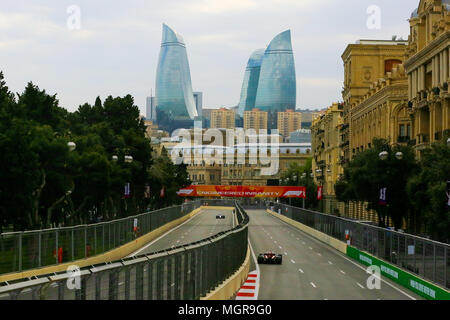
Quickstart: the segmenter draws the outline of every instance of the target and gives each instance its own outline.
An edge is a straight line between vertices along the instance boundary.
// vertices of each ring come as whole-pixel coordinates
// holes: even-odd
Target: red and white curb
[[[253,271],[248,274],[248,275],[247,279],[240,289],[236,295],[236,300],[257,300],[257,285],[259,282],[259,274],[257,271]]]

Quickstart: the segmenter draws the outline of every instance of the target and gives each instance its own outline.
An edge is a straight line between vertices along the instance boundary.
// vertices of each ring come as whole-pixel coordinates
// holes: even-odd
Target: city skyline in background
[[[255,49],[268,44],[274,35],[287,29],[291,29],[297,82],[297,109],[322,109],[327,107],[330,101],[340,101],[343,78],[343,69],[340,55],[346,43],[352,43],[364,38],[391,39],[393,34],[406,39],[409,31],[406,12],[412,12],[418,5],[413,1],[351,1],[344,7],[340,1],[323,0],[317,1],[300,1],[283,0],[275,4],[268,1],[230,1],[223,3],[216,1],[172,1],[164,3],[133,1],[133,6],[115,3],[78,1],[75,5],[79,7],[80,29],[68,30],[66,21],[72,14],[66,10],[73,4],[65,0],[58,2],[50,0],[37,4],[18,3],[7,0],[0,10],[2,36],[0,40],[0,60],[7,62],[1,65],[11,90],[21,93],[28,80],[57,96],[62,107],[74,112],[84,102],[93,103],[98,93],[103,100],[109,95],[116,96],[132,95],[144,115],[146,99],[155,88],[156,69],[160,42],[160,26],[164,22],[181,32],[189,47],[188,54],[194,91],[203,92],[203,108],[232,107],[238,105],[245,67],[249,56]],[[378,6],[381,14],[381,25],[379,29],[367,28],[368,8],[373,5]]]

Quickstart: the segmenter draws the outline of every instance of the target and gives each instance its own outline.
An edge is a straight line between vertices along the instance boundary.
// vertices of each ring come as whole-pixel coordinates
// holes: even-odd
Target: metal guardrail
[[[233,201],[239,225],[228,231],[222,232],[200,241],[175,248],[84,268],[80,270],[78,287],[73,288],[67,283],[76,284],[75,278],[68,273],[61,273],[28,279],[15,283],[6,283],[0,284],[0,300],[35,300],[39,299],[62,300],[196,300],[210,292],[240,268],[246,258],[248,243],[248,225],[249,219],[243,208]],[[207,204],[212,205],[209,199]],[[217,206],[220,201],[215,201]]]
[[[348,230],[351,241],[351,245],[360,250],[365,251],[373,255],[445,288],[450,288],[450,245],[412,235],[381,228],[343,218],[325,214],[283,204],[278,203],[273,206],[274,211],[294,220],[342,241],[346,241],[346,230]]]
[[[202,200],[198,200],[179,205],[148,212],[137,215],[111,221],[88,225],[21,232],[0,233],[0,274],[16,272],[78,260],[101,254],[125,244],[136,238],[154,230],[189,213],[203,204]],[[135,219],[137,219],[138,232],[133,231]]]

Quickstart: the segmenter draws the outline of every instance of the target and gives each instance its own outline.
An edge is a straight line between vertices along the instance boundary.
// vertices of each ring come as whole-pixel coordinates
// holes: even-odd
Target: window
[[[402,64],[402,61],[400,60],[395,59],[385,60],[385,73],[390,72],[392,72],[392,69],[396,67],[401,64]]]
[[[404,124],[400,124],[399,127],[399,135],[400,137],[404,137],[406,135],[405,126]]]

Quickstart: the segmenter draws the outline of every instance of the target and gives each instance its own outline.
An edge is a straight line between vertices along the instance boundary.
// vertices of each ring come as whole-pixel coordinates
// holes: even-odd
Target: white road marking
[[[316,286],[313,282],[309,283],[315,288],[316,288]]]
[[[294,265],[295,263],[295,261],[291,259],[291,261]]]
[[[312,247],[309,247],[310,250],[312,250]]]
[[[280,249],[282,249],[282,246],[279,246]]]
[[[283,254],[287,256],[287,252],[283,252],[285,253]]]
[[[303,270],[299,268],[298,270],[302,273],[304,273],[304,271]]]
[[[340,270],[341,273],[345,275],[346,273],[342,270]]]
[[[299,238],[296,238],[296,240],[299,240]]]
[[[328,251],[331,252],[337,256],[344,259],[353,264],[365,272],[366,272],[366,268],[363,267],[354,261],[349,258],[346,257],[342,254],[335,251],[330,249],[332,248],[326,247],[331,250]],[[381,281],[406,296],[412,300],[417,300],[417,299],[405,292],[399,288],[386,281],[385,279],[381,278]],[[284,224],[289,227],[294,228],[296,228],[284,221],[280,219],[277,220],[281,222],[281,224]],[[314,241],[315,241],[319,242],[320,241],[311,236],[307,234],[305,234],[305,236]],[[268,214],[268,215],[273,217],[272,215]]]
[[[146,249],[153,244],[158,241],[172,232],[176,230],[185,224],[193,220],[194,218],[199,217],[202,212],[202,210],[196,214],[181,224],[176,227],[169,230],[165,233],[156,239],[151,242],[140,249],[129,255],[128,257],[136,256],[138,254],[142,251]]]
[[[317,253],[317,255],[322,256],[321,253]]]
[[[363,289],[364,289],[364,286],[357,282],[357,285]]]
[[[330,261],[327,262],[331,265],[334,264]]]

